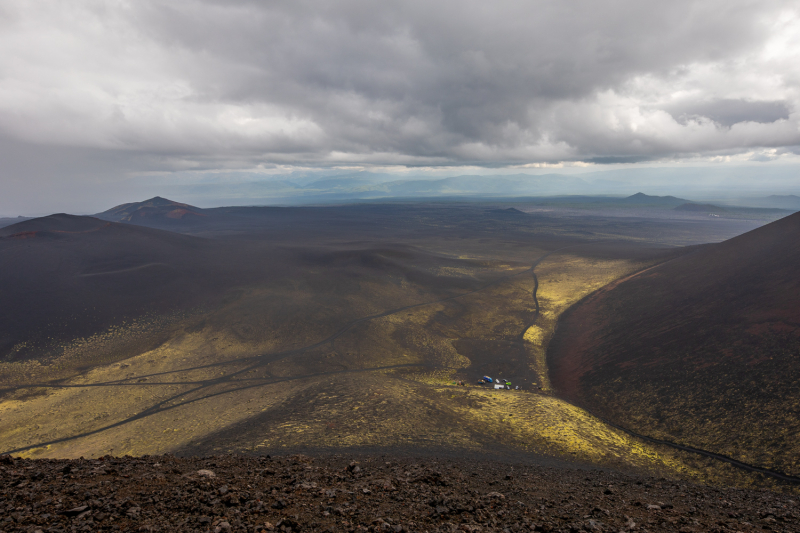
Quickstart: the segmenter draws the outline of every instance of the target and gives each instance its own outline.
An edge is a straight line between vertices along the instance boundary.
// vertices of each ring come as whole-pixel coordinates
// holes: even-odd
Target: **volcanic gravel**
[[[157,456],[68,460],[29,460],[0,456],[0,532],[130,531],[249,532],[269,531],[406,532],[637,531],[711,532],[800,531],[800,509],[793,495],[764,491],[712,488],[673,480],[637,477],[617,472],[540,466],[464,459],[402,458],[391,456],[284,456],[217,456],[205,458]]]

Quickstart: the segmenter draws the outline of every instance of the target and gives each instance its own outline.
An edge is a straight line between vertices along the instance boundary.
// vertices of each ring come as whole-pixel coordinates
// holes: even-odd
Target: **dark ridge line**
[[[641,434],[616,424],[599,416],[584,408],[588,412],[606,424],[630,435],[644,440],[678,449],[684,451],[706,456],[713,459],[728,463],[736,467],[747,471],[759,473],[792,483],[800,483],[800,477],[793,476],[777,471],[766,468],[748,464],[725,455],[709,451],[656,438]]]

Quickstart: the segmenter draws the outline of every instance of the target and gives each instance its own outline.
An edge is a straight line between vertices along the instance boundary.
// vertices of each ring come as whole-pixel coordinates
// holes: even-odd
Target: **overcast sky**
[[[800,8],[797,1],[568,0],[554,1],[232,1],[4,0],[0,5],[0,159],[0,212],[43,209],[62,201],[66,210],[95,195],[122,194],[138,175],[227,170],[279,173],[308,168],[361,168],[383,171],[459,169],[590,165],[597,171],[605,165],[644,162],[651,165],[780,163],[798,165],[800,150]]]

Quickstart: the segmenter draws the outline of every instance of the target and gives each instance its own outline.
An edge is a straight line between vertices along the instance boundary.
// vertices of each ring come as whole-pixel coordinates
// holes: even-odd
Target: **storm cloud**
[[[795,151],[800,142],[798,106],[800,99],[800,19],[795,1],[535,1],[273,1],[6,1],[0,7],[0,140],[42,147],[67,147],[119,155],[123,171],[246,168],[282,165],[332,166],[343,165],[515,165],[569,161],[604,162],[674,159],[775,150]]]

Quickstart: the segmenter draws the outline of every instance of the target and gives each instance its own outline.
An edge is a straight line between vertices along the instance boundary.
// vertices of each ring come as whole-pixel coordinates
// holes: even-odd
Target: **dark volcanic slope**
[[[270,531],[371,532],[474,532],[663,531],[667,532],[734,531],[798,531],[799,508],[794,496],[732,489],[717,489],[659,479],[634,477],[616,473],[480,461],[385,456],[345,457],[341,456],[311,458],[303,456],[267,457],[216,456],[202,459],[150,456],[139,459],[105,457],[99,460],[13,460],[3,455],[0,467],[0,528],[8,532],[59,531],[172,531],[229,533]]]
[[[219,296],[226,288],[251,278],[256,270],[265,270],[263,266],[232,260],[230,247],[223,243],[169,232],[103,221],[96,218],[59,214],[27,221],[0,229],[0,323],[0,358],[8,362],[42,357],[61,342],[92,335],[123,320],[146,315],[161,315],[201,304]]]
[[[429,288],[431,297],[444,297],[475,288],[486,281],[468,275],[443,278],[434,274],[437,268],[462,268],[471,262],[426,253],[412,247],[389,243],[372,246],[368,243],[348,243],[342,246],[305,245],[301,241],[276,243],[265,240],[210,239],[87,217],[60,214],[34,219],[0,229],[0,362],[47,360],[62,353],[66,343],[72,343],[137,320],[137,332],[147,325],[146,343],[125,348],[139,354],[164,341],[162,335],[153,331],[183,313],[215,311],[239,298],[247,290],[271,291],[281,297],[264,296],[265,305],[284,307],[283,316],[290,316],[291,301],[283,301],[286,286],[301,287],[314,294],[312,309],[335,307],[337,320],[344,320],[339,303],[370,283],[408,283]],[[292,236],[290,223],[302,217],[258,221],[288,242]],[[111,345],[100,350],[112,360],[131,355],[118,351],[119,338]],[[259,327],[259,335],[271,336],[269,328]],[[84,358],[84,369],[98,362]],[[92,350],[85,346],[81,350],[88,358]],[[308,316],[308,309],[297,313]],[[319,328],[334,326],[318,323]],[[355,309],[357,315],[366,311]]]
[[[797,476],[800,472],[800,234],[800,214],[795,214],[720,244],[707,246],[605,288],[579,304],[564,317],[548,353],[552,382],[562,394],[606,418],[636,432],[724,454],[750,464],[774,469]]]

